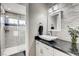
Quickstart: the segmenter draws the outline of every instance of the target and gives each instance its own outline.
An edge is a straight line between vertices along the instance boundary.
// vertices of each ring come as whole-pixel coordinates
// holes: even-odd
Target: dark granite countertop
[[[74,55],[79,56],[79,44],[78,43],[76,44],[72,44],[71,42],[62,40],[60,39],[56,39],[52,41],[47,41],[43,39],[42,40],[39,36],[35,36],[35,39],[49,46],[61,51],[71,56]]]

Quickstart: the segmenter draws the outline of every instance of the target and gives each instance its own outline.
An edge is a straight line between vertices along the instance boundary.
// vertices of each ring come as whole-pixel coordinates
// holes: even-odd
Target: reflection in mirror
[[[57,11],[59,12],[52,12],[52,13],[48,15],[48,31],[61,31],[61,11]]]

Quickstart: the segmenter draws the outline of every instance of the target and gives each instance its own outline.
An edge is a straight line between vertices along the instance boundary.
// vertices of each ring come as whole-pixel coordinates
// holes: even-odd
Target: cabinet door
[[[36,56],[40,56],[40,50],[39,43],[40,42],[36,41]]]
[[[53,56],[53,48],[45,44],[41,44],[45,47],[43,47],[43,52],[44,56]]]
[[[36,55],[39,56],[53,56],[53,48],[45,44],[38,41],[36,41]]]
[[[54,49],[54,56],[70,56],[56,49]]]
[[[40,51],[40,55],[43,56],[53,56],[53,48],[43,43],[39,42]]]
[[[44,51],[45,53],[44,44],[38,41],[36,41],[36,55],[39,56],[44,56],[45,55]]]
[[[48,51],[43,43],[40,42],[40,46],[39,44],[40,48],[40,55],[43,56],[47,56],[48,52]]]

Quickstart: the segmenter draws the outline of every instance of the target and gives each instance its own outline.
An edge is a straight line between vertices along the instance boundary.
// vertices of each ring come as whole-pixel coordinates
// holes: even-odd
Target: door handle
[[[9,30],[5,30],[5,32],[9,32]]]

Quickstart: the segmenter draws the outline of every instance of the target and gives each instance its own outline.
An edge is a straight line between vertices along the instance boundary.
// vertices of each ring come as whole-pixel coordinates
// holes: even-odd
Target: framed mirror
[[[61,31],[61,16],[62,12],[61,14],[62,11],[58,10],[53,12],[52,12],[48,14],[48,31]]]

